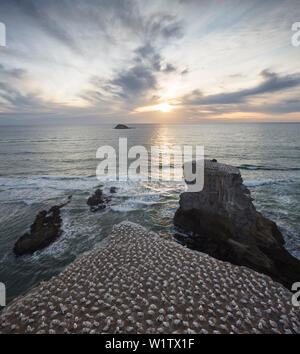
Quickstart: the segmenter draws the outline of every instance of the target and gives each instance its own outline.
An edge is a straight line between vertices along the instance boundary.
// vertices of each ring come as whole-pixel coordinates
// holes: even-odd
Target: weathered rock
[[[200,251],[207,253],[213,257],[239,265],[243,265],[270,276],[275,280],[290,288],[291,284],[300,280],[300,261],[288,253],[285,249],[283,236],[274,222],[264,217],[261,213],[257,212],[252,202],[250,192],[243,184],[240,171],[235,167],[206,160],[204,174],[204,187],[201,192],[189,193],[182,193],[180,197],[180,208],[175,212],[174,223],[179,229],[189,232],[191,237],[188,241],[191,247]]]
[[[61,229],[62,221],[60,214],[60,209],[69,203],[71,199],[70,195],[67,202],[62,204],[51,207],[49,211],[44,210],[39,213],[36,218],[34,222],[31,226],[30,231],[21,236],[15,244],[13,250],[16,256],[20,256],[26,254],[31,254],[38,250],[42,249],[48,246],[53,242],[61,235],[62,231]]]
[[[113,193],[117,193],[117,187],[112,186],[110,189],[110,193],[115,194]]]
[[[102,193],[104,192],[100,189],[97,189],[92,196],[88,198],[87,203],[90,207],[90,210],[93,212],[106,208],[106,203],[110,200]]]
[[[130,129],[130,127],[129,127],[124,124],[118,124],[117,127],[116,125],[114,129]]]

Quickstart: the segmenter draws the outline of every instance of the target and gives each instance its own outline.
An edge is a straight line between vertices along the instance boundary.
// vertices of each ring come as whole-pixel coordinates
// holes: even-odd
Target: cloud
[[[181,107],[168,114],[170,118],[181,112],[183,121],[188,115],[208,117],[235,112],[267,112],[271,115],[300,112],[296,97],[299,92],[299,74],[284,75],[277,72],[292,73],[298,71],[297,50],[290,45],[290,24],[298,5],[297,1],[291,0],[288,5],[278,1],[274,4],[270,1],[263,4],[257,0],[252,3],[229,0],[223,3],[192,0],[166,0],[162,1],[118,0],[0,0],[0,21],[7,25],[7,47],[0,49],[0,112],[60,112],[74,116],[76,112],[99,115],[104,120],[107,115],[128,116],[139,107],[146,107],[167,102],[182,103]],[[253,71],[261,72],[257,82]],[[220,93],[211,95],[205,92],[214,92],[218,89]],[[223,87],[231,87],[226,92]]]
[[[39,31],[43,31],[47,35],[51,37],[70,49],[74,51],[78,52],[79,48],[76,41],[68,31],[64,25],[64,21],[60,16],[62,12],[67,14],[67,10],[66,6],[68,2],[63,0],[59,2],[54,0],[52,4],[56,3],[57,7],[57,11],[53,12],[52,7],[48,2],[44,2],[33,0],[12,0],[6,1],[4,0],[0,6],[1,13],[2,11],[10,24],[10,28],[13,28],[13,22],[15,22],[17,17],[21,16],[22,21],[27,22],[36,27]]]
[[[135,52],[135,56],[133,60],[136,64],[143,63],[146,65],[154,71],[159,72],[163,72],[167,73],[176,71],[176,69],[174,65],[165,61],[154,46],[148,42],[142,46],[136,49]]]
[[[155,89],[156,85],[156,80],[151,70],[147,67],[143,65],[136,65],[123,73],[121,72],[118,77],[110,82],[112,85],[120,87],[122,93],[127,96],[131,96],[133,94],[141,94],[141,95],[151,89]]]
[[[178,20],[175,16],[170,15],[162,13],[157,13],[153,15],[148,19],[143,21],[143,25],[144,31],[148,40],[159,37],[161,37],[168,40],[172,38],[178,39],[182,38],[184,34],[183,29],[183,22]]]
[[[4,65],[0,64],[0,77],[4,77],[5,79],[9,78],[20,79],[24,77],[26,73],[26,70],[19,68],[7,69]]]
[[[187,75],[189,73],[189,69],[187,68],[181,71],[181,75]]]
[[[168,74],[176,71],[175,66],[165,61],[152,44],[147,43],[134,50],[134,56],[131,62],[126,67],[115,74],[115,77],[109,80],[104,80],[97,76],[93,76],[90,81],[96,90],[89,90],[82,93],[81,97],[93,103],[108,102],[108,100],[119,99],[125,101],[129,101],[129,106],[134,106],[140,104],[147,94],[157,89],[158,83],[157,74]]]
[[[8,111],[19,111],[19,110],[23,111],[41,109],[43,106],[41,102],[38,97],[34,93],[29,93],[23,94],[17,89],[13,87],[8,83],[0,82],[0,101],[2,101],[2,106],[6,107]]]
[[[242,89],[237,91],[204,96],[200,90],[196,90],[184,97],[183,102],[189,105],[202,105],[225,104],[233,104],[245,102],[245,101],[254,96],[268,94],[277,92],[296,87],[300,85],[300,75],[299,73],[291,75],[281,76],[265,68],[260,74],[263,80],[261,83],[254,87],[247,89]]]
[[[16,110],[37,107],[41,107],[38,101],[34,95],[30,93],[22,93],[23,80],[25,82],[27,71],[21,68],[9,68],[1,64],[0,65],[0,94],[1,110],[5,109],[12,110],[10,109]]]

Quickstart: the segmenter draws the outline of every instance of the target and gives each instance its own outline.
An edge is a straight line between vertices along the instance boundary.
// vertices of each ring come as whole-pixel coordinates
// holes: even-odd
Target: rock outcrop
[[[202,253],[188,249],[177,243],[159,236],[135,224],[124,222],[114,227],[111,235],[100,243],[92,250],[79,257],[62,271],[59,275],[31,290],[26,295],[16,299],[0,313],[0,333],[38,333],[42,334],[77,333],[129,333],[169,334],[244,333],[300,333],[300,309],[291,304],[292,293],[269,277],[244,267],[240,267],[220,261]]]
[[[284,240],[282,235],[275,223],[255,210],[249,190],[244,186],[240,172],[236,167],[206,160],[204,172],[204,187],[202,191],[193,193],[189,192],[182,193],[180,197],[180,206],[175,215],[174,220],[175,226],[184,231],[189,232],[191,236],[188,240],[189,246],[219,259],[238,265],[243,265],[270,276],[275,280],[290,288],[293,283],[300,280],[300,261],[288,253],[284,246]]]
[[[110,189],[110,193],[113,194],[117,193],[117,187],[112,186]]]
[[[95,212],[103,209],[106,208],[106,204],[109,200],[109,198],[105,196],[102,190],[101,189],[97,189],[92,196],[88,198],[87,203],[90,207],[91,212]]]
[[[51,207],[49,211],[44,210],[39,213],[30,228],[30,232],[28,232],[21,236],[15,244],[13,250],[16,256],[20,256],[26,254],[31,254],[38,250],[42,249],[48,246],[58,238],[62,233],[61,227],[62,221],[60,214],[60,209],[66,205],[70,202],[72,197],[70,195],[67,202],[62,204]]]
[[[124,124],[118,124],[117,127],[116,125],[114,129],[130,129],[130,127],[129,127]]]

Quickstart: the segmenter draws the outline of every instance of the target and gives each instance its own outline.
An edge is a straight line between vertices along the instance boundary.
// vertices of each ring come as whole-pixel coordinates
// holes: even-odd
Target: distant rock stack
[[[240,267],[220,261],[202,253],[188,249],[173,241],[165,239],[136,224],[125,222],[114,227],[112,234],[89,252],[85,253],[48,282],[44,282],[24,296],[18,298],[0,312],[0,333],[90,333],[148,333],[185,334],[202,333],[300,333],[300,309],[291,305],[292,293],[269,277],[244,267]]]
[[[116,125],[114,129],[129,129],[131,128],[124,124],[119,124],[117,125]]]
[[[240,172],[237,168],[214,161],[205,160],[204,179],[204,189],[200,192],[185,192],[180,195],[180,207],[176,212],[174,219],[175,226],[191,234],[190,242],[192,247],[219,259],[238,265],[243,265],[270,276],[276,281],[280,282],[290,289],[293,283],[300,280],[300,261],[288,253],[285,249],[283,236],[274,222],[264,217],[261,213],[257,212],[252,202],[249,190],[244,186]]]

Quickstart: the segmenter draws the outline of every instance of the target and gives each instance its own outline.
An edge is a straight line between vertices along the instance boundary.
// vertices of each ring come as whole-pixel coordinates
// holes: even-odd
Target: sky
[[[276,122],[300,122],[300,48],[292,45],[292,24],[300,21],[299,0],[225,0],[219,1],[181,0],[63,0],[0,0],[0,22],[6,26],[6,46],[0,46],[0,124],[94,123],[192,123],[212,121],[245,122],[253,121]]]

